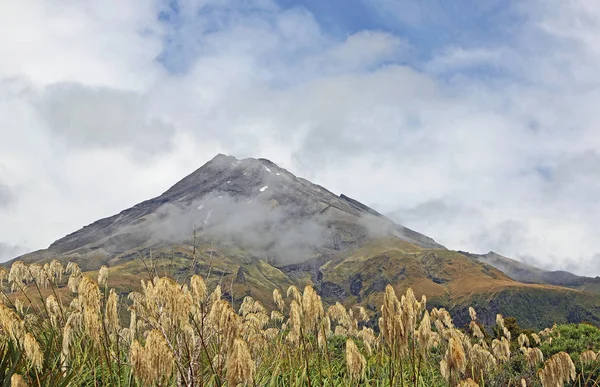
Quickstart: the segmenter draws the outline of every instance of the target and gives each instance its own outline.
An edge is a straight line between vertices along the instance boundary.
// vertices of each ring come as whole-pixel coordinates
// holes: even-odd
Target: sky
[[[47,246],[60,237],[163,192],[219,153],[243,157],[264,157],[304,178],[359,200],[452,249],[481,253],[492,251],[552,270],[562,269],[589,276],[600,275],[600,45],[600,4],[594,0],[469,0],[454,2],[439,0],[127,0],[19,0],[0,3],[0,261]]]

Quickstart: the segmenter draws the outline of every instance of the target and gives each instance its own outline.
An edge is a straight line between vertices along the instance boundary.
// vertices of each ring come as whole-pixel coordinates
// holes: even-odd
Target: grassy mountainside
[[[226,298],[236,304],[248,295],[272,307],[271,292],[276,288],[282,290],[293,284],[298,286],[313,285],[326,303],[357,303],[376,313],[385,285],[389,282],[399,293],[411,286],[418,295],[426,295],[432,304],[450,309],[459,323],[467,321],[466,305],[477,303],[483,321],[492,321],[497,312],[519,317],[526,326],[537,328],[555,322],[600,322],[600,295],[544,284],[544,273],[504,257],[489,254],[485,256],[449,251],[429,237],[394,223],[373,209],[344,195],[337,195],[320,186],[298,177],[265,159],[239,159],[219,155],[157,197],[140,203],[115,215],[97,221],[56,241],[47,249],[18,257],[20,261],[45,263],[57,258],[63,262],[74,261],[84,271],[92,274],[104,265],[109,267],[117,289],[123,294],[140,288],[140,280],[165,275],[184,280],[194,274],[203,275],[210,286],[220,284]],[[592,290],[596,283],[564,275],[549,278],[563,281],[549,283]],[[527,273],[519,283],[514,274]]]
[[[201,242],[195,249],[189,245],[174,245],[150,250],[130,251],[100,262],[110,267],[111,283],[123,294],[140,289],[140,280],[167,275],[179,280],[184,280],[194,274],[202,275],[210,286],[221,285],[225,298],[238,305],[245,296],[250,296],[268,306],[273,307],[272,294],[273,289],[285,290],[291,285],[302,287],[308,284],[314,286],[326,303],[360,304],[375,315],[381,302],[386,284],[390,284],[400,293],[411,287],[418,296],[426,295],[430,305],[446,308],[452,312],[458,327],[469,322],[468,306],[476,306],[483,324],[492,324],[497,313],[517,318],[523,327],[537,329],[557,323],[589,322],[600,326],[600,296],[591,293],[557,286],[521,283],[513,280],[497,269],[478,260],[450,250],[425,248],[394,238],[379,238],[330,257],[315,255],[303,263],[283,264],[250,254],[235,246]],[[79,262],[92,277],[100,266],[90,267],[90,261],[73,256],[65,256],[61,260]]]
[[[9,272],[0,267],[0,301],[0,383],[4,386],[219,386],[223,387],[244,386],[376,386],[493,387],[522,385],[534,387],[596,386],[600,378],[600,329],[587,324],[555,325],[536,332],[521,328],[517,320],[497,315],[491,324],[485,324],[477,310],[469,307],[468,324],[459,324],[446,309],[432,308],[425,296],[417,298],[411,288],[400,294],[387,284],[376,310],[381,310],[381,318],[358,304],[326,306],[310,284],[301,290],[294,286],[271,293],[272,309],[249,296],[241,302],[230,303],[221,286],[208,287],[202,276],[192,275],[176,281],[172,276],[158,276],[125,298],[112,286],[124,279],[115,277],[104,267],[97,273],[83,274],[75,264],[62,265],[54,260],[46,266],[14,264]],[[449,281],[465,262],[457,262],[449,255],[443,258],[449,265],[438,271]],[[368,245],[351,260],[356,263],[377,249]],[[134,261],[120,262],[122,274],[135,267]],[[394,248],[400,250],[411,246],[388,246],[384,256],[392,256]],[[259,262],[255,265],[261,275],[270,270]],[[419,275],[418,265],[405,271]],[[506,281],[493,272],[488,278]],[[149,276],[159,271],[159,267],[151,266]],[[353,284],[354,292],[360,296],[361,290]],[[249,270],[247,279],[258,274]]]

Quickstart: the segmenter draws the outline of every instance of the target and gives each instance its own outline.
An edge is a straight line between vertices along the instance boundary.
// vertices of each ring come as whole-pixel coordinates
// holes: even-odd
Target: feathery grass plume
[[[280,291],[278,289],[274,289],[273,292],[273,299],[279,311],[283,313],[284,307],[285,307],[285,303],[282,296]]]
[[[503,314],[497,314],[496,317],[496,323],[500,328],[502,331],[505,328],[504,323],[504,319],[502,315]]]
[[[32,334],[28,332],[25,334],[23,347],[25,352],[26,357],[34,368],[36,368],[39,372],[42,368],[44,357],[43,353],[41,349],[40,345]]]
[[[282,322],[284,318],[284,316],[281,312],[277,310],[273,310],[271,313],[271,320],[278,322]]]
[[[83,319],[81,312],[75,311],[69,315],[65,324],[63,332],[62,348],[61,353],[61,361],[63,372],[67,368],[70,357],[70,347],[71,347],[75,332],[81,331],[82,327]]]
[[[322,328],[321,330],[325,332],[326,336],[332,335],[331,334],[331,320],[328,314],[325,314],[324,318],[322,320]]]
[[[348,338],[346,342],[346,358],[347,372],[351,382],[358,381],[362,380],[365,376],[366,364],[366,360],[364,356],[359,352],[358,348],[352,339]]]
[[[534,333],[531,333],[531,336],[536,344],[536,345],[540,345],[541,344],[541,340],[538,334]]]
[[[430,349],[435,346],[439,344],[439,335],[431,330],[431,322],[429,313],[426,310],[415,334],[417,341],[419,350],[423,356],[424,355],[427,354]]]
[[[134,340],[137,333],[137,313],[135,307],[131,307],[130,310],[130,322],[129,329],[128,334],[129,332],[129,340],[130,344]]]
[[[48,285],[50,280],[44,267],[38,264],[34,263],[28,267],[31,277],[37,284],[41,288],[46,288]]]
[[[49,273],[51,278],[54,282],[58,282],[62,281],[64,269],[63,266],[58,260],[54,259],[49,265]]]
[[[372,355],[372,349],[375,345],[376,347],[377,339],[377,338],[374,333],[373,329],[363,326],[361,331],[358,332],[357,335],[358,338],[362,339],[364,346],[366,351],[369,356]]]
[[[511,334],[509,330],[505,327],[504,326],[503,331],[504,336],[510,343],[511,339]]]
[[[303,322],[307,332],[315,332],[318,328],[320,320],[324,317],[324,311],[320,296],[316,292],[312,286],[308,285],[305,287],[302,299],[303,315]]]
[[[498,362],[503,363],[509,360],[510,356],[510,343],[504,336],[499,340],[495,338],[492,342],[492,352],[495,357],[498,361]]]
[[[78,265],[74,262],[68,262],[66,267],[65,270],[67,274],[73,274],[77,275],[81,274],[81,270]]]
[[[214,332],[216,332],[223,341],[226,348],[229,348],[232,344],[234,340],[239,334],[241,330],[241,323],[240,316],[236,313],[228,302],[224,300],[218,300],[212,304],[210,311],[207,317],[207,322]]]
[[[24,379],[21,375],[14,373],[11,377],[11,382],[10,386],[13,387],[28,387],[28,385]]]
[[[36,263],[34,263],[29,265],[28,269],[32,279],[38,282],[39,278],[40,280],[42,269],[43,271],[43,267]]]
[[[18,261],[12,264],[8,277],[8,281],[12,284],[11,286],[11,291],[14,292],[18,289],[22,289],[24,285],[31,281],[32,279],[31,275],[26,265],[22,261]]]
[[[26,332],[24,323],[18,315],[13,310],[2,304],[0,304],[0,325],[1,331],[11,339],[14,344],[18,346],[22,346],[24,338]]]
[[[14,302],[15,309],[20,315],[24,315],[24,304],[21,300],[20,298],[16,298]]]
[[[8,271],[2,266],[0,266],[0,287],[1,289],[4,285],[4,281],[8,279]]]
[[[478,386],[480,385],[470,378],[469,378],[465,380],[461,380],[458,384],[457,387],[480,387]]]
[[[166,340],[160,331],[153,329],[147,334],[145,346],[142,347],[136,339],[130,347],[130,361],[134,375],[146,385],[153,385],[156,383],[160,384],[169,380],[173,374],[174,362],[174,356]]]
[[[275,328],[268,328],[262,332],[266,340],[272,341],[275,340],[280,333],[279,329]]]
[[[527,363],[531,368],[535,368],[538,364],[543,362],[545,360],[544,359],[542,351],[538,348],[533,348],[521,347],[521,351],[522,351],[525,357]]]
[[[369,320],[369,318],[365,308],[363,306],[359,306],[356,308],[358,311],[358,316],[357,316],[359,321],[365,322]]]
[[[87,277],[82,277],[78,287],[79,298],[83,312],[83,326],[86,333],[91,337],[95,344],[100,345],[100,340],[101,325],[100,318],[100,291],[97,285],[92,280]]]
[[[12,264],[8,277],[9,282],[24,282],[28,280],[30,275],[26,265],[21,261],[17,261]]]
[[[489,351],[478,344],[473,345],[469,354],[474,376],[478,378],[483,374],[486,374],[491,371],[496,367],[496,360],[492,354]]]
[[[144,308],[139,309],[138,314],[142,309],[148,313],[147,318],[154,323],[176,330],[188,323],[192,307],[193,302],[191,293],[184,288],[183,291],[179,284],[168,277],[154,278],[154,283],[142,281],[142,286],[145,297]]]
[[[111,289],[109,293],[108,297],[106,301],[105,314],[105,323],[107,328],[110,333],[114,333],[118,332],[120,328],[118,312],[118,302],[119,298],[115,290],[116,289]]]
[[[328,308],[327,313],[331,320],[335,321],[338,324],[342,326],[347,330],[351,327],[352,321],[347,311],[343,305],[337,302]]]
[[[244,317],[248,314],[254,312],[253,308],[254,304],[254,299],[249,296],[245,296],[243,300],[238,312],[242,317]]]
[[[348,334],[348,330],[342,326],[341,325],[337,325],[334,330],[334,336],[347,336]]]
[[[326,314],[322,320],[321,321],[321,326],[319,329],[317,339],[317,343],[320,349],[321,348],[325,348],[326,340],[332,333],[331,330],[331,322],[330,317]]]
[[[57,327],[58,325],[58,318],[61,312],[59,303],[57,301],[54,295],[51,295],[47,297],[46,302],[46,308],[49,314],[50,319],[52,326]]]
[[[207,295],[207,288],[206,284],[204,280],[201,276],[197,275],[193,275],[190,280],[190,285],[192,293],[194,300],[197,304],[204,302]]]
[[[301,307],[296,300],[292,300],[290,304],[290,313],[288,323],[289,332],[287,336],[287,340],[294,344],[298,343],[300,339],[301,325],[302,319],[301,315],[302,315]]]
[[[105,287],[107,286],[108,274],[108,269],[107,267],[103,265],[100,269],[98,275],[98,285],[101,287]]]
[[[431,312],[431,316],[439,333],[440,333],[444,330],[444,326],[449,329],[453,329],[454,325],[450,314],[447,310],[443,308],[438,309],[434,307]]]
[[[585,350],[587,351],[582,352],[580,356],[580,362],[584,365],[589,365],[595,363],[598,357],[598,356],[594,351],[590,350]]]
[[[416,327],[417,321],[417,315],[420,311],[421,307],[420,303],[416,300],[412,288],[408,288],[405,295],[402,296],[401,301],[401,311],[402,321],[404,329],[404,336],[408,337],[408,333],[414,331]]]
[[[521,378],[521,386],[523,387],[527,387],[527,383],[525,379],[523,378]]]
[[[469,314],[472,321],[475,321],[477,319],[477,315],[475,309],[473,307],[469,307]]]
[[[267,325],[269,321],[269,317],[266,313],[262,312],[256,313],[250,313],[245,316],[243,320],[244,334],[257,333],[261,330]]]
[[[289,286],[286,293],[288,298],[292,297],[292,300],[295,300],[300,306],[302,302],[302,296],[301,294],[295,285],[291,285],[290,288]]]
[[[388,284],[385,289],[385,292],[381,308],[382,316],[380,320],[380,328],[384,339],[390,348],[392,348],[396,339],[398,329],[396,316],[400,309],[400,304],[392,286]]]
[[[472,320],[469,325],[469,327],[472,333],[473,337],[477,338],[478,339],[484,339],[485,336],[479,326],[476,322],[475,320]]]
[[[77,293],[79,285],[79,283],[82,279],[82,275],[81,270],[77,264],[73,262],[69,262],[66,267],[66,272],[70,274],[67,285],[69,289],[72,293]]]
[[[222,286],[218,285],[216,287],[210,295],[209,298],[209,302],[211,305],[213,304],[222,298],[222,292],[221,287]]]
[[[67,285],[71,293],[77,293],[77,292],[82,276],[81,274],[71,274],[69,277]]]
[[[562,387],[565,382],[574,381],[576,376],[576,371],[575,366],[570,356],[565,352],[559,352],[546,361],[543,368],[538,371],[538,376],[540,379],[543,387]]]
[[[530,346],[530,342],[528,336],[522,333],[521,333],[518,338],[518,343],[520,347],[528,347]]]
[[[236,386],[240,383],[247,385],[252,385],[255,368],[254,362],[253,362],[246,342],[240,338],[236,338],[227,357],[226,364],[226,376],[229,386]]]
[[[457,378],[465,372],[466,366],[466,357],[462,342],[458,337],[450,337],[448,344],[448,348],[443,359],[440,363],[440,368],[443,377],[450,381],[453,378]]]

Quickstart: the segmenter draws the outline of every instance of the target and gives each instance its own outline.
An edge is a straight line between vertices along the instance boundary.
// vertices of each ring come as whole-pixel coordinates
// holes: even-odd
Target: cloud
[[[4,207],[8,207],[15,199],[11,189],[6,185],[0,181],[0,208]]]
[[[581,273],[600,273],[594,260],[600,245],[593,233],[599,225],[597,158],[600,151],[597,68],[600,63],[598,40],[600,13],[592,2],[531,2],[509,6],[499,3],[450,11],[441,5],[431,14],[407,2],[403,29],[388,20],[377,29],[352,31],[346,37],[328,30],[306,7],[285,8],[271,1],[183,1],[169,2],[137,0],[120,4],[98,1],[79,3],[28,0],[0,6],[0,52],[9,53],[0,65],[0,116],[7,118],[0,127],[0,158],[2,182],[19,195],[10,205],[10,222],[0,222],[3,239],[39,249],[82,226],[157,195],[220,152],[243,157],[265,157],[338,193],[345,193],[386,213],[393,213],[409,227],[428,235],[450,248],[480,252],[492,250],[511,257],[535,260],[547,268],[569,268]],[[478,33],[489,25],[493,33]]]
[[[25,247],[12,245],[7,243],[0,242],[0,262],[2,262],[16,257],[28,251],[29,249]]]
[[[174,131],[173,127],[159,116],[152,115],[145,97],[134,92],[123,91],[106,88],[94,88],[72,83],[60,83],[47,87],[36,104],[41,119],[47,124],[49,129],[56,135],[77,146],[87,146],[112,147],[128,146],[138,150],[154,153],[168,150]]]

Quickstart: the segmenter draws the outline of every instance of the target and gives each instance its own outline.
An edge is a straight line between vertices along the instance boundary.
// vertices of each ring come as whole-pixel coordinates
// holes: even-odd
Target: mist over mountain
[[[112,270],[111,278],[124,293],[138,288],[141,279],[160,274],[183,278],[192,273],[206,276],[210,286],[230,284],[224,294],[234,302],[249,295],[267,304],[272,302],[271,294],[274,288],[285,289],[291,285],[312,284],[326,302],[359,303],[376,313],[385,285],[390,284],[399,289],[413,288],[417,294],[427,295],[430,305],[448,308],[454,312],[459,323],[468,322],[468,305],[476,305],[483,323],[493,324],[497,312],[518,317],[524,326],[541,327],[557,321],[568,322],[587,321],[600,324],[600,287],[597,280],[562,272],[552,273],[492,253],[481,255],[449,250],[429,237],[395,223],[375,210],[346,195],[336,195],[325,188],[298,177],[266,159],[240,159],[220,154],[155,198],[149,199],[110,217],[99,220],[52,243],[49,248],[20,256],[18,261],[43,263],[53,259],[77,262],[84,271],[92,272],[107,264]],[[155,273],[149,274],[149,265]]]
[[[337,196],[324,188],[297,177],[266,159],[249,159],[239,160],[231,156],[220,155],[177,183],[158,197],[145,201],[114,216],[97,221],[54,242],[46,253],[62,255],[83,256],[92,254],[109,257],[137,248],[147,248],[172,243],[189,242],[193,232],[205,240],[217,239],[221,243],[240,246],[258,256],[264,256],[281,263],[302,262],[317,253],[330,254],[360,244],[372,237],[391,236],[424,247],[444,248],[432,239],[393,222],[369,207],[344,195]]]

